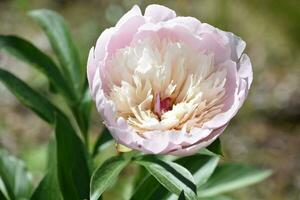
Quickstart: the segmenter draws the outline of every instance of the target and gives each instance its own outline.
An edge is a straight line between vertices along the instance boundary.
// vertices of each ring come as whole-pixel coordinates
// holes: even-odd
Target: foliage
[[[7,71],[0,69],[0,80],[19,100],[25,106],[30,109],[46,122],[55,129],[55,138],[49,142],[49,150],[48,167],[42,180],[37,187],[33,188],[31,176],[22,162],[8,153],[4,150],[0,150],[0,198],[9,199],[31,199],[35,200],[44,199],[52,200],[57,199],[90,199],[95,200],[101,198],[105,192],[114,186],[123,170],[131,166],[136,166],[140,173],[134,173],[135,179],[131,199],[200,199],[204,198],[215,199],[229,199],[221,194],[259,182],[270,175],[270,171],[240,164],[228,163],[217,166],[222,154],[220,139],[218,139],[206,149],[201,150],[198,154],[182,158],[170,158],[166,156],[153,156],[145,155],[135,152],[126,153],[111,157],[101,164],[93,171],[93,165],[98,164],[95,160],[96,155],[101,154],[101,147],[112,139],[107,128],[103,130],[93,147],[89,148],[89,123],[91,104],[91,99],[88,92],[85,70],[78,58],[78,54],[66,24],[61,16],[52,11],[46,10],[37,10],[30,13],[31,17],[41,26],[47,36],[59,63],[44,53],[28,41],[12,35],[0,35],[0,48],[40,71],[48,80],[54,90],[50,90],[55,95],[60,95],[67,105],[70,112],[64,112],[51,102],[48,97],[42,95],[23,81]]]

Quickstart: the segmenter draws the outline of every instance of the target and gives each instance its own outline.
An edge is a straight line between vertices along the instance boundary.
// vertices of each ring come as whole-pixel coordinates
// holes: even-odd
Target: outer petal
[[[147,5],[144,16],[146,17],[148,22],[157,23],[162,21],[166,21],[176,17],[176,12],[164,6],[159,5],[155,4],[153,4],[148,6]]]
[[[235,90],[234,100],[231,107],[225,112],[218,114],[210,120],[203,125],[203,126],[207,128],[211,128],[215,129],[222,126],[227,123],[234,117],[238,110],[240,108],[244,101],[248,91],[247,84],[244,80],[242,82],[240,78],[240,87]]]
[[[110,125],[106,124],[108,128],[117,142],[122,144],[130,148],[143,151],[143,152],[151,154],[167,154],[172,151],[175,151],[182,148],[184,146],[188,147],[202,140],[207,137],[211,134],[212,130],[206,129],[195,128],[189,133],[181,131],[153,131],[145,132],[142,136],[138,134],[132,129],[128,125],[126,121],[122,118],[118,118],[116,123],[112,122]],[[107,116],[103,116],[103,118],[108,118]]]
[[[145,23],[145,20],[143,16],[139,15],[132,15],[128,14],[127,18],[126,16],[127,21],[122,20],[119,24],[119,26],[113,29],[113,33],[111,34],[106,46],[105,51],[105,56],[102,61],[100,69],[100,73],[103,84],[103,88],[106,94],[109,90],[108,84],[108,76],[106,66],[107,68],[107,62],[114,54],[118,49],[121,49],[127,46],[131,43],[133,37],[137,31],[139,27]]]
[[[236,62],[239,60],[246,46],[246,43],[239,37],[230,32],[225,32],[220,30],[220,32],[221,32],[227,36],[230,44],[231,50],[231,59]]]
[[[240,59],[239,63],[239,67],[238,72],[239,76],[247,81],[248,85],[248,89],[249,89],[252,83],[253,79],[253,72],[251,63],[249,58],[248,55],[244,54],[243,54]]]
[[[205,51],[210,51],[214,53],[215,60],[215,64],[219,64],[226,61],[231,58],[231,47],[229,41],[229,40],[225,34],[218,29],[208,24],[202,22],[199,33],[199,37],[201,38],[201,49]]]
[[[223,66],[228,68],[227,73],[227,82],[225,86],[226,92],[227,97],[224,102],[223,112],[218,114],[210,120],[205,123],[204,123],[203,127],[215,129],[223,126],[228,123],[237,112],[243,102],[241,99],[245,94],[247,89],[239,90],[240,77],[239,79],[237,72],[236,65],[233,61],[228,61],[223,64]]]
[[[226,77],[225,90],[226,94],[226,98],[223,103],[224,105],[222,109],[222,111],[227,111],[232,105],[234,103],[235,93],[238,87],[239,79],[236,66],[238,65],[234,62],[230,60],[227,60],[227,61],[217,66],[217,68],[226,68],[227,73]]]
[[[194,154],[199,151],[199,150],[208,146],[216,139],[220,136],[220,134],[224,131],[228,124],[227,124],[222,127],[213,131],[210,135],[200,140],[196,143],[188,147],[182,148],[175,151],[172,151],[168,154],[172,155],[179,156],[186,156]]]
[[[179,24],[186,27],[187,28],[193,33],[197,35],[199,34],[201,26],[201,22],[197,19],[193,17],[185,17],[179,16],[174,18],[168,21],[171,23],[174,23]]]
[[[95,61],[94,51],[94,47],[93,46],[90,50],[87,62],[87,76],[90,89],[91,90],[93,82],[93,80],[97,67],[97,63]]]
[[[131,10],[130,10],[122,16],[118,22],[117,21],[116,27],[120,27],[121,26],[125,23],[130,19],[133,17],[138,16],[142,16],[141,10],[140,10],[139,6],[135,5],[136,6],[133,6]]]
[[[230,46],[223,41],[222,38],[206,33],[203,33],[200,37],[192,32],[192,29],[181,23],[182,24],[178,23],[175,19],[163,22],[157,24],[147,23],[140,27],[138,31],[134,37],[133,42],[136,42],[142,39],[147,38],[153,38],[157,37],[164,38],[172,38],[184,42],[197,51],[206,52],[210,52],[214,53],[216,62],[214,63],[218,64],[227,60],[230,59]]]
[[[104,58],[106,54],[107,46],[108,43],[112,36],[116,31],[117,29],[113,27],[112,28],[106,29],[104,30],[98,39],[96,43],[95,50],[95,56],[96,62],[99,66],[99,62],[101,62]]]
[[[239,37],[230,32],[223,31],[208,24],[205,23],[201,24],[200,33],[200,34],[207,33],[213,35],[218,38],[219,38],[219,41],[224,41],[222,42],[225,46],[229,45],[230,49],[230,57],[226,57],[236,62],[239,60],[246,46],[246,43]]]

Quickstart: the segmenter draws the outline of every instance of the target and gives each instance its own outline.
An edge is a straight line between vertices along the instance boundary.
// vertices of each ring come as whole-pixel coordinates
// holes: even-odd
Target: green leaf
[[[271,175],[271,170],[263,170],[250,166],[239,164],[228,163],[228,164],[221,165],[217,167],[214,173],[207,182],[198,188],[198,193],[199,197],[209,197],[217,195],[226,192],[238,189],[249,185],[254,184],[263,180]]]
[[[56,153],[57,155],[55,140],[51,139],[49,144],[48,163],[48,172],[39,184],[35,191],[34,192],[31,198],[31,200],[63,200],[59,186],[59,184],[57,174],[57,164]]]
[[[185,196],[184,191],[182,191],[179,196],[178,200],[186,200]]]
[[[217,156],[213,156],[213,157],[205,155],[196,154],[191,156],[179,158],[175,162],[185,167],[192,173],[195,180],[195,182],[197,186],[198,187],[205,183],[212,174],[214,171],[219,161],[219,157]],[[169,194],[167,198],[165,198],[169,200],[173,199],[177,199],[175,194]]]
[[[234,199],[228,196],[220,195],[219,196],[215,196],[203,198],[199,198],[198,200],[232,200]]]
[[[93,156],[97,156],[95,155],[97,154],[100,147],[102,145],[108,142],[109,141],[113,140],[113,139],[108,129],[107,130],[106,126],[98,138],[95,145],[94,144],[93,152]]]
[[[91,111],[92,103],[91,97],[89,91],[90,90],[86,90],[82,100],[80,101],[79,105],[77,105],[71,108],[74,116],[77,122],[85,140],[87,143],[88,138],[87,137],[88,127],[89,129],[90,111]]]
[[[180,158],[177,160],[175,162],[187,168],[193,175],[195,182],[197,186],[198,187],[205,183],[213,173],[216,168],[219,161],[219,157],[215,156],[211,157],[211,156],[195,154],[195,155]]]
[[[9,200],[9,199],[6,195],[5,197],[5,193],[4,195],[0,189],[0,199],[3,200]]]
[[[29,14],[42,28],[45,32],[48,38],[53,49],[57,56],[62,68],[63,72],[67,76],[69,81],[73,84],[76,91],[81,93],[83,92],[82,88],[85,80],[85,72],[82,70],[81,65],[79,58],[78,53],[72,40],[70,33],[64,20],[61,16],[54,12],[46,9],[39,10],[35,10],[29,13]]]
[[[91,190],[90,199],[93,200],[97,200],[105,190],[113,184],[122,170],[129,162],[129,160],[125,160],[124,157],[120,156],[116,156],[105,161],[100,167],[95,170],[92,176],[91,183]]]
[[[12,74],[9,72],[2,69],[0,69],[0,81],[4,83],[3,84],[7,86],[7,87],[18,99],[23,105],[30,109],[47,122],[51,124],[53,124],[55,120],[55,113],[59,113],[62,115],[61,111],[55,107],[52,103],[38,93],[36,92],[24,82],[16,77]]]
[[[72,91],[70,84],[64,78],[55,63],[45,54],[28,41],[27,41],[16,36],[8,36],[0,35],[0,49],[4,49],[21,60],[25,61],[45,75],[49,80],[52,86],[64,96],[69,103],[74,103],[74,100],[76,97]]]
[[[30,196],[32,189],[31,175],[27,170],[25,167],[24,163],[20,160],[13,156],[8,154],[8,152],[2,149],[0,151],[0,178],[4,184],[5,185],[1,187],[1,193],[6,194],[8,195],[10,199],[28,199]],[[4,187],[6,191],[3,191]]]
[[[86,152],[83,144],[81,140],[78,136],[68,120],[64,117],[60,115],[56,115],[56,124],[55,131],[57,146],[57,164],[58,178],[62,195],[65,199],[80,200],[89,198],[89,170],[87,162]]]
[[[161,193],[157,190],[160,190],[166,191],[167,194],[168,192],[168,191],[164,189],[154,177],[149,174],[148,174],[139,182],[141,183],[136,186],[136,189],[133,194],[131,198],[131,200],[139,200],[141,199],[146,200],[155,199],[159,195],[156,195]],[[164,195],[160,195],[160,198],[164,197]]]
[[[58,182],[56,178],[55,174],[49,173],[47,173],[38,186],[34,192],[31,198],[31,200],[63,200],[63,199],[60,192]]]
[[[182,190],[185,191],[185,194],[188,199],[197,199],[196,194],[196,186],[194,182],[194,178],[193,177],[188,170],[180,165],[173,162],[160,160],[154,157],[150,156],[143,156],[134,161],[136,162],[136,163],[143,166],[148,170],[150,174],[156,178],[163,186],[171,192],[172,192],[178,195],[180,194]]]
[[[1,175],[0,177],[0,199],[10,200],[8,193],[8,192],[2,179],[1,180]]]
[[[208,150],[218,155],[223,156],[222,148],[221,146],[221,142],[219,138],[217,138],[214,142],[207,147],[207,151]]]

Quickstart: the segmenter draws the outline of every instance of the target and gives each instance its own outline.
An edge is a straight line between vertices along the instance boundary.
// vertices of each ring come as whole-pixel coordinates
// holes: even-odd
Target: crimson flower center
[[[154,103],[154,107],[153,112],[160,118],[163,113],[168,111],[171,110],[172,110],[173,104],[172,99],[169,97],[167,97],[163,99],[161,99],[160,94],[161,93],[157,93],[155,96]]]

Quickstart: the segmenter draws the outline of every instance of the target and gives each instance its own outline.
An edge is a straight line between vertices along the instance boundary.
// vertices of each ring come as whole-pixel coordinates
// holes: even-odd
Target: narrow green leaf
[[[8,198],[9,197],[5,195],[5,193],[4,195],[0,189],[0,199],[3,200],[11,200]]]
[[[234,199],[228,196],[220,195],[216,196],[202,198],[197,199],[199,200],[232,200]]]
[[[156,194],[160,193],[158,192],[159,188],[162,188],[162,190],[165,190],[155,178],[149,174],[148,174],[146,175],[145,175],[144,179],[141,179],[139,184],[137,186],[130,200],[138,200],[142,199],[144,200],[157,199],[155,193]],[[161,198],[165,195],[163,195],[159,197]],[[166,193],[168,193],[168,192],[166,189]],[[155,195],[155,198],[154,196]]]
[[[92,105],[92,100],[90,94],[88,90],[87,89],[82,99],[79,104],[79,105],[74,106],[71,108],[74,116],[78,124],[81,131],[86,142],[88,141],[87,134],[89,126],[90,114],[91,109]]]
[[[229,163],[227,164],[221,165],[217,167],[214,173],[207,182],[198,188],[198,193],[199,197],[209,197],[217,195],[226,192],[238,189],[261,181],[270,176],[271,174],[270,170],[264,170],[258,169],[254,167],[240,164],[235,164]]]
[[[47,163],[48,169],[47,173],[38,186],[34,192],[31,197],[31,200],[63,200],[59,186],[59,184],[57,174],[57,164],[56,153],[57,155],[56,148],[56,144],[54,139],[51,139],[49,144],[48,155],[48,161]]]
[[[51,45],[57,56],[62,68],[64,73],[73,84],[76,91],[82,93],[82,87],[85,80],[85,73],[80,66],[81,66],[79,58],[78,53],[73,42],[69,31],[63,17],[52,11],[44,9],[39,10],[34,10],[28,14],[40,25],[47,35]]]
[[[220,157],[220,155],[215,153],[211,151],[206,148],[202,149],[199,151],[200,156],[201,155],[205,155],[214,157],[215,156]]]
[[[211,156],[195,154],[195,155],[180,158],[177,160],[175,162],[185,167],[192,173],[195,180],[195,182],[197,186],[198,187],[205,183],[213,173],[220,159],[220,158],[216,156],[212,157]]]
[[[47,122],[51,124],[53,124],[55,120],[55,113],[60,113],[62,114],[52,103],[28,86],[26,83],[19,79],[9,72],[2,69],[0,69],[0,80],[18,99],[22,104],[30,109]]]
[[[21,60],[26,62],[38,70],[46,76],[49,80],[52,86],[64,96],[69,103],[73,104],[76,97],[72,91],[70,83],[65,80],[55,63],[52,60],[52,59],[42,52],[32,44],[30,42],[20,38],[16,36],[6,35],[8,36],[0,35],[0,49],[4,49]]]
[[[175,160],[175,162],[185,167],[192,173],[195,180],[195,182],[197,186],[198,187],[205,183],[212,174],[214,171],[219,161],[219,157],[217,156],[211,157],[211,156],[196,154],[191,156],[179,158],[180,159]],[[175,194],[168,194],[167,198],[168,200],[177,199]]]
[[[62,200],[61,194],[59,188],[58,181],[55,179],[58,178],[54,175],[56,174],[49,173],[48,172],[39,184],[37,188],[34,192],[31,198],[31,200]]]
[[[1,175],[0,178],[0,199],[9,200],[10,200],[8,193],[8,192],[2,179],[1,180]]]
[[[129,161],[124,159],[124,157],[120,156],[116,156],[105,161],[100,167],[95,170],[92,176],[91,183],[91,190],[90,199],[93,200],[98,200],[98,199],[106,189],[112,185],[115,181],[122,170],[129,162]]]
[[[56,124],[55,131],[57,146],[57,164],[58,178],[62,195],[64,199],[80,200],[89,198],[89,170],[87,162],[86,153],[83,143],[77,135],[75,131],[68,120],[64,117],[60,115],[56,115]]]
[[[97,156],[95,155],[97,154],[100,147],[102,145],[109,141],[111,141],[113,139],[108,129],[106,128],[104,128],[104,129],[98,138],[94,146],[93,151],[93,156]]]
[[[186,200],[185,196],[184,191],[182,191],[179,196],[178,200]]]
[[[214,142],[207,147],[208,150],[218,155],[223,156],[222,148],[221,146],[221,142],[219,138],[217,138]]]
[[[196,186],[194,182],[194,178],[193,177],[188,170],[180,165],[173,162],[160,160],[154,157],[150,156],[143,156],[136,160],[135,162],[140,165],[144,166],[149,172],[152,175],[167,189],[171,192],[172,192],[178,195],[180,194],[182,190],[185,191],[185,194],[188,199],[197,199],[196,194]]]
[[[4,195],[6,192],[10,199],[28,199],[30,196],[32,189],[31,175],[27,170],[25,167],[24,163],[20,160],[13,156],[8,154],[8,152],[2,149],[0,151],[0,177],[5,187],[6,191],[1,191]]]

